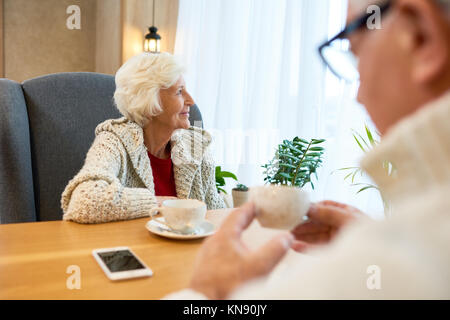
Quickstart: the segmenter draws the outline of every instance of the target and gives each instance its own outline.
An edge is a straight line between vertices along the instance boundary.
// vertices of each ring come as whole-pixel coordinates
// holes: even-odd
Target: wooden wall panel
[[[173,53],[174,51],[176,35],[177,24],[178,18],[179,0],[156,0],[155,7],[156,14],[157,14],[155,18],[157,27],[159,28],[160,34],[162,38],[161,49],[163,51]]]
[[[4,54],[3,49],[4,51],[3,40],[4,39],[3,32],[3,26],[4,22],[3,13],[3,0],[0,0],[0,78],[3,78],[4,76]]]
[[[147,27],[150,26],[152,19],[152,0],[124,0],[124,9],[123,16],[124,14],[123,27],[123,47],[122,51],[124,63],[126,61],[135,55],[141,53],[143,49],[143,40],[147,30]]]
[[[100,73],[115,74],[115,73],[122,63],[122,38],[123,34],[122,25],[122,10],[123,0],[97,0],[96,25],[96,60],[95,71]]]

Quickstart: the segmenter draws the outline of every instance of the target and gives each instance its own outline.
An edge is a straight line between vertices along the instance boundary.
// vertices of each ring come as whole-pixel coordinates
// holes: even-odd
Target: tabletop
[[[67,221],[58,221],[0,225],[0,299],[159,299],[170,293],[184,288],[188,285],[196,255],[204,239],[184,241],[163,238],[149,232],[145,227],[150,218],[144,218],[133,220],[91,225],[85,225]],[[116,247],[117,246],[127,246],[153,270],[153,277],[116,281],[110,281],[92,256],[92,249]],[[208,211],[207,219],[218,227],[231,210],[222,210]],[[79,270],[80,289],[67,285],[75,269]]]

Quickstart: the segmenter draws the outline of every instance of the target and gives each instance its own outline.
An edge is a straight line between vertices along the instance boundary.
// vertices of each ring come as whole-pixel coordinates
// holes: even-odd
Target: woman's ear
[[[406,21],[408,35],[406,43],[411,54],[411,73],[413,81],[421,85],[427,85],[437,80],[445,71],[450,58],[448,24],[440,11],[442,11],[434,1],[418,0],[398,0],[396,5],[401,18]]]

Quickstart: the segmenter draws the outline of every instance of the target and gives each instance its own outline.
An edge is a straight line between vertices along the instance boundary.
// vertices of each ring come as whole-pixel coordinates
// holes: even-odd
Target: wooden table
[[[159,299],[169,293],[187,287],[193,268],[194,260],[203,240],[177,241],[164,238],[151,234],[145,227],[149,217],[135,220],[93,225],[84,225],[66,221],[58,221],[0,225],[0,299]],[[113,282],[108,279],[92,256],[92,249],[115,247],[118,246],[129,246],[154,272],[153,277]],[[81,273],[81,289],[68,289],[66,283],[71,274],[66,272],[70,265],[79,266]],[[231,210],[208,211],[207,219],[218,226]]]

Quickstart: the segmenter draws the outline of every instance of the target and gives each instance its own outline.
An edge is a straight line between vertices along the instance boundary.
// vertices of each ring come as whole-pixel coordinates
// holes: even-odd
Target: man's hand
[[[332,201],[323,201],[312,205],[307,214],[309,218],[307,222],[301,224],[291,231],[296,240],[292,248],[297,251],[302,252],[312,247],[329,243],[342,228],[352,222],[364,216],[364,214],[358,209],[348,205]]]
[[[289,233],[283,233],[273,238],[265,245],[257,251],[250,251],[241,240],[241,234],[248,227],[255,217],[255,211],[252,203],[248,203],[237,209],[235,209],[225,221],[215,235],[205,241],[198,254],[194,269],[194,273],[190,284],[190,288],[202,293],[211,299],[224,299],[236,288],[240,285],[250,280],[267,275],[279,262],[289,249],[293,241],[293,236]]]

